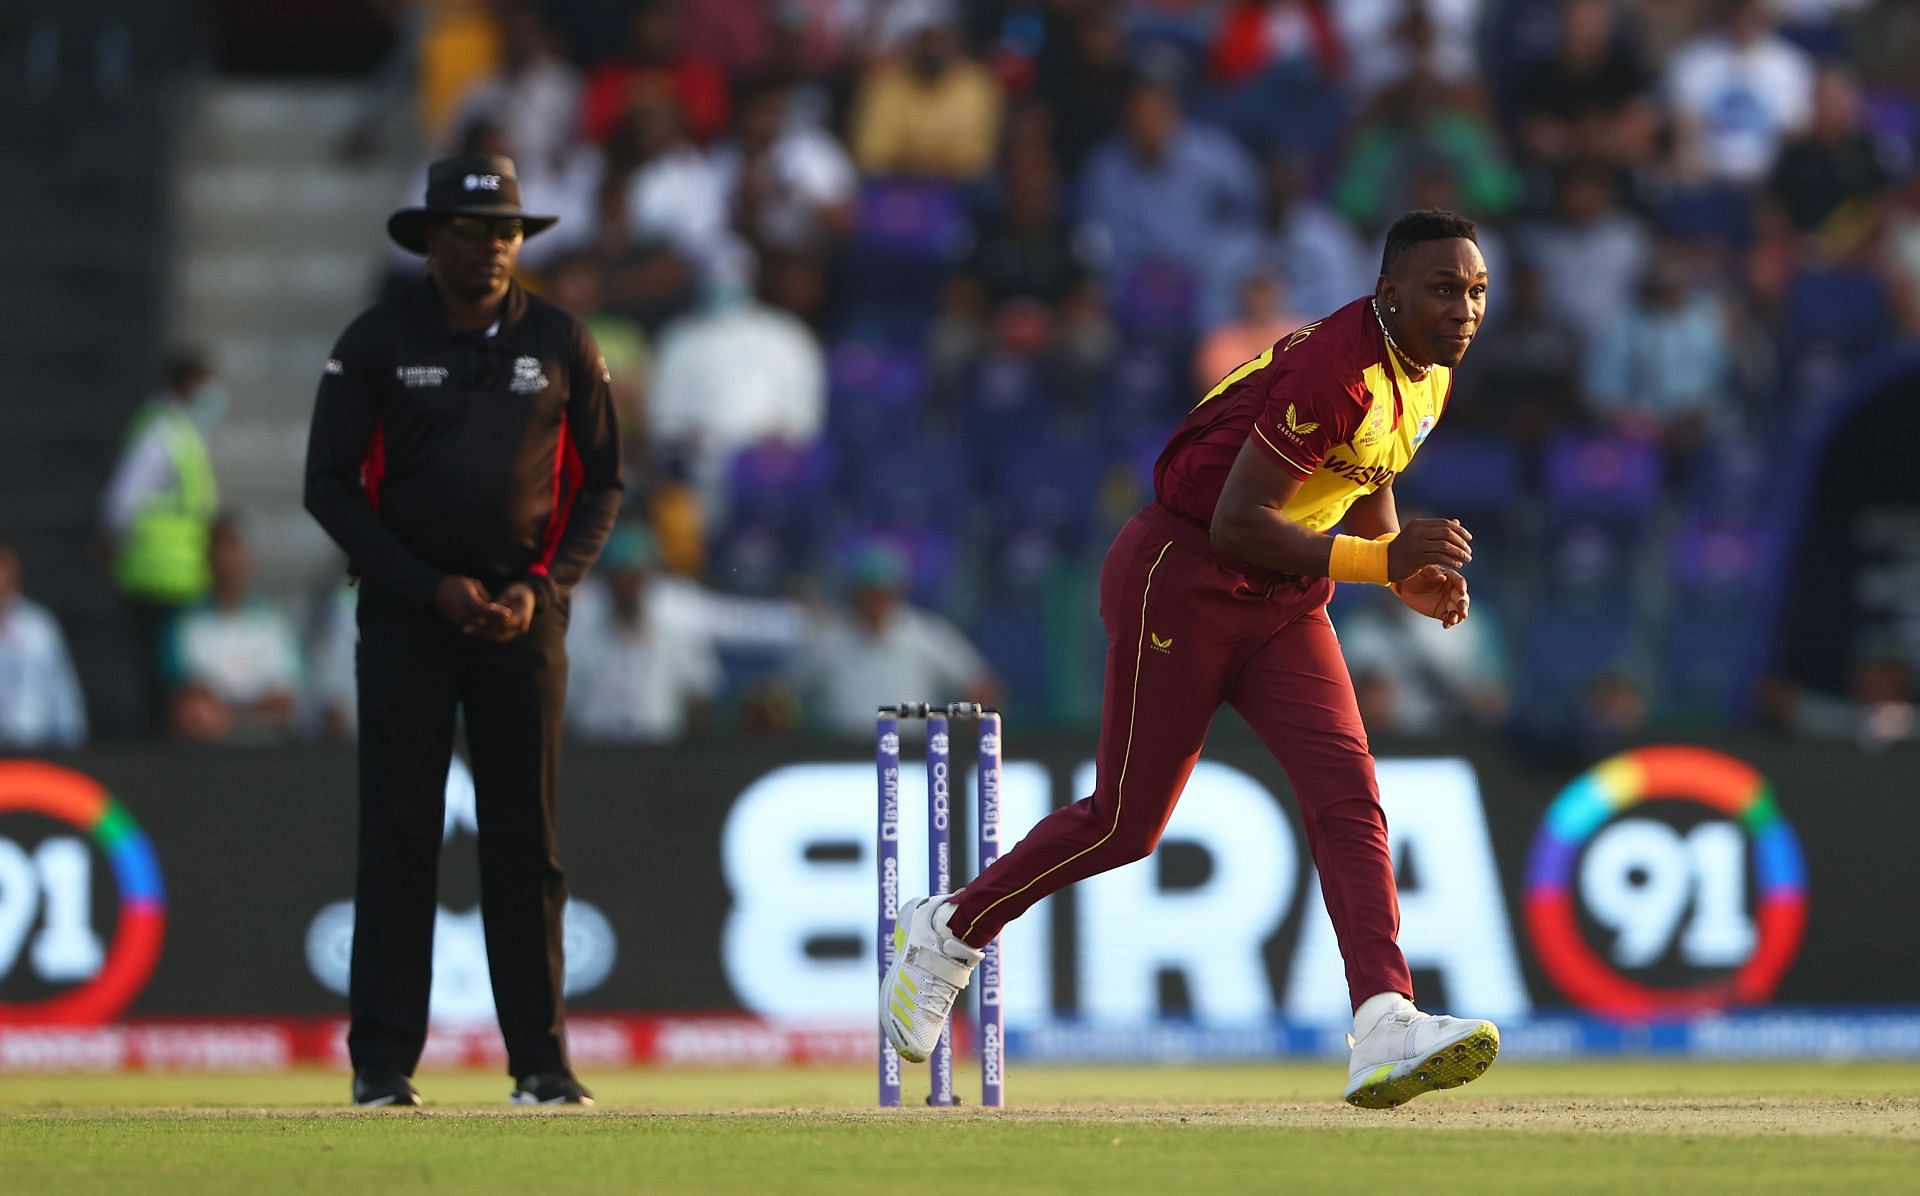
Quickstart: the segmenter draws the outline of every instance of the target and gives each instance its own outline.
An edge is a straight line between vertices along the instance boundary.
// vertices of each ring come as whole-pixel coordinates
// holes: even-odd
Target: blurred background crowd
[[[132,425],[100,443],[87,512],[96,551],[0,552],[0,747],[74,743],[94,732],[240,742],[351,735],[354,632],[340,561],[299,512],[298,458],[327,343],[356,309],[420,269],[382,236],[383,211],[417,200],[427,158],[466,150],[512,155],[529,209],[562,219],[522,251],[523,283],[586,317],[612,370],[627,450],[627,512],[573,612],[572,729],[601,742],[663,742],[694,734],[866,734],[876,701],[947,697],[999,702],[1016,728],[1092,725],[1104,666],[1094,580],[1111,533],[1150,496],[1150,466],[1172,428],[1215,379],[1290,331],[1373,289],[1383,228],[1409,207],[1450,207],[1476,220],[1492,279],[1487,320],[1436,434],[1396,486],[1400,509],[1460,518],[1475,534],[1472,620],[1445,634],[1372,587],[1343,586],[1333,613],[1375,735],[1507,734],[1545,750],[1587,752],[1660,729],[1759,721],[1800,734],[1881,742],[1914,737],[1916,637],[1883,634],[1796,669],[1780,614],[1810,496],[1796,486],[1826,412],[1876,354],[1920,333],[1920,5],[1894,0],[429,0],[327,4],[212,3],[184,60],[198,79],[171,154],[172,239],[153,340],[174,345]],[[92,591],[117,591],[116,621],[76,672],[61,639]],[[166,563],[167,519],[207,529],[206,560]]]

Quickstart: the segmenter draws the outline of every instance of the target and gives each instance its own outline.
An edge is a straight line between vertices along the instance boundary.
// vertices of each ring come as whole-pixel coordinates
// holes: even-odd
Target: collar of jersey
[[[431,278],[423,276],[415,285],[411,296],[423,337],[443,343],[449,343],[477,338],[484,342],[499,344],[515,330],[526,313],[528,302],[526,293],[517,281],[510,281],[497,324],[491,334],[455,329],[445,317],[443,304]]]

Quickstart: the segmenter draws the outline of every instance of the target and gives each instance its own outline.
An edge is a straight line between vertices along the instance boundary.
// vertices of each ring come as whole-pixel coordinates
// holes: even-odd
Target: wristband
[[[1389,543],[1397,537],[1398,530],[1386,533],[1374,538],[1376,542]],[[1400,595],[1400,582],[1389,580],[1385,583],[1396,595]]]
[[[1335,581],[1361,582],[1388,585],[1388,543],[1383,540],[1367,540],[1356,536],[1338,535],[1333,538],[1328,567],[1328,576]]]

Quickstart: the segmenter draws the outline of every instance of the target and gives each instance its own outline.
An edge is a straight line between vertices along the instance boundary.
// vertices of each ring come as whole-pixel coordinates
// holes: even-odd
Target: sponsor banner
[[[1541,1059],[1589,1056],[1661,1056],[1728,1060],[1786,1058],[1855,1059],[1920,1059],[1920,1007],[1848,1010],[1787,1009],[1712,1015],[1684,1020],[1630,1021],[1571,1014],[1543,1014],[1501,1023],[1502,1057]],[[1276,1021],[1237,1028],[1203,1026],[1167,1019],[1152,1025],[1108,1027],[1062,1022],[1013,1030],[1009,1037],[1010,1053],[1019,1062],[1066,1064],[1152,1061],[1161,1063],[1251,1061],[1276,1058],[1346,1057],[1344,1028]]]
[[[1402,939],[1424,1005],[1485,1017],[1568,1049],[1616,1050],[1598,1027],[1693,1025],[1704,1044],[1774,1035],[1771,1010],[1795,1010],[1780,1039],[1821,1054],[1833,1043],[1876,1044],[1900,1031],[1848,1012],[1829,1024],[1807,1018],[1872,1002],[1920,1009],[1920,957],[1891,947],[1887,932],[1913,904],[1907,878],[1920,812],[1909,794],[1920,754],[1739,737],[1644,746],[1602,759],[1535,761],[1491,740],[1448,744],[1446,755],[1375,745],[1400,888]],[[219,751],[131,745],[36,761],[0,761],[0,1024],[19,1053],[97,1051],[116,1066],[164,1066],[168,1051],[253,1061],[338,1059],[306,1038],[162,1039],[132,1031],[157,1025],[335,1025],[343,1013],[353,923],[354,765],[351,751],[318,748]],[[925,767],[911,746],[897,776],[900,860],[884,889],[876,868],[876,773],[869,746],[716,741],[667,750],[570,749],[563,765],[561,838],[569,885],[566,989],[576,1050],[623,1062],[834,1061],[870,1057],[872,1037],[847,1030],[874,1007],[878,901],[927,892]],[[1011,1047],[1037,1057],[1140,1057],[1318,1053],[1350,1009],[1341,961],[1285,774],[1246,732],[1224,719],[1151,859],[1092,879],[1043,901],[1004,934],[1001,991]],[[448,783],[434,956],[432,1063],[499,1062],[479,905],[472,779],[458,762]],[[1048,811],[1092,789],[1089,741],[1023,739],[1016,721],[1006,729],[997,798],[1007,846]],[[966,736],[955,738],[947,804],[957,881],[972,874],[974,766]],[[54,1033],[88,1025],[112,1029],[68,1040]]]
[[[1669,1021],[1629,1022],[1571,1014],[1544,1014],[1503,1024],[1503,1054],[1509,1058],[1553,1059],[1587,1056],[1647,1056],[1704,1059],[1920,1059],[1920,1007],[1846,1010],[1782,1009]],[[220,1022],[142,1022],[96,1026],[0,1028],[0,1073],[121,1072],[167,1073],[272,1071],[303,1064],[346,1070],[345,1021],[335,1018],[286,1018]],[[864,1067],[872,1063],[877,1031],[867,1023],[793,1025],[742,1015],[585,1014],[570,1019],[569,1034],[573,1062],[583,1071],[649,1067],[681,1068]],[[1057,1019],[1010,1029],[1007,1048],[1014,1063],[1062,1065],[1147,1062],[1167,1065],[1345,1058],[1344,1027],[1276,1020],[1244,1026],[1208,1026],[1182,1018],[1129,1025],[1102,1025]],[[423,1071],[505,1067],[505,1053],[491,1023],[435,1023],[422,1060]],[[958,1041],[956,1058],[972,1062],[971,1046]]]
[[[0,1073],[95,1071],[193,1072],[266,1071],[315,1064],[347,1069],[346,1022],[340,1018],[253,1018],[230,1021],[157,1021],[88,1026],[0,1026]],[[870,1063],[878,1029],[865,1023],[787,1023],[741,1015],[580,1014],[568,1019],[569,1052],[577,1068],[609,1070],[636,1066],[701,1067],[849,1066]],[[428,1071],[481,1067],[505,1070],[506,1056],[494,1023],[459,1020],[434,1022],[420,1066]]]

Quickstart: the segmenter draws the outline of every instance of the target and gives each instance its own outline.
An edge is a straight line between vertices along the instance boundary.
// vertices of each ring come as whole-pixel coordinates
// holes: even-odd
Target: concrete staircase
[[[387,137],[390,153],[371,162],[348,164],[332,152],[364,103],[359,84],[214,80],[192,99],[176,177],[177,246],[169,307],[173,340],[212,347],[234,403],[208,438],[225,506],[241,514],[254,552],[258,585],[275,596],[298,601],[338,580],[342,559],[301,507],[305,445],[315,391],[333,341],[355,315],[373,300],[386,255],[385,218],[403,199],[412,160],[412,137]]]

